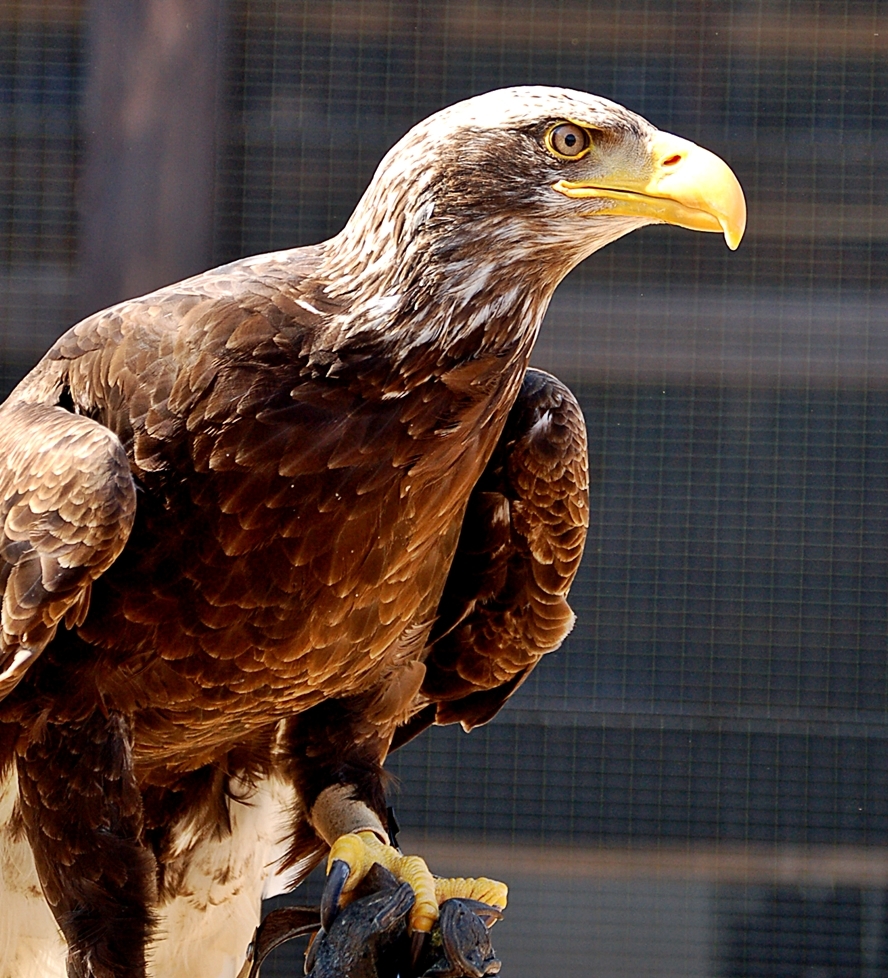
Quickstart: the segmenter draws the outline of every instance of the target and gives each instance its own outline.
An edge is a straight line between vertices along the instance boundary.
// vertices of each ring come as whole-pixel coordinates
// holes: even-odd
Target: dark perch
[[[501,965],[490,942],[488,928],[503,914],[495,908],[474,900],[452,899],[442,903],[440,916],[415,964],[411,964],[411,940],[407,927],[407,914],[415,900],[409,884],[399,884],[391,873],[376,864],[361,884],[360,896],[338,913],[327,932],[320,926],[320,908],[288,907],[272,911],[256,931],[241,978],[259,978],[261,966],[270,953],[288,941],[311,934],[315,935],[306,954],[306,974],[314,978],[409,978],[424,976],[439,978],[482,978],[499,973]]]

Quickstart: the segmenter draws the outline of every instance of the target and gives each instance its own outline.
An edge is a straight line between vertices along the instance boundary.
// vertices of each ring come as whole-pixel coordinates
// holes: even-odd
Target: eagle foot
[[[508,890],[504,883],[484,878],[438,878],[433,875],[422,858],[414,855],[404,855],[392,846],[382,843],[374,832],[363,831],[340,836],[332,845],[327,864],[327,880],[321,904],[321,924],[328,932],[341,906],[350,902],[351,896],[375,863],[390,871],[398,882],[409,884],[416,899],[409,912],[408,928],[416,937],[417,951],[421,946],[421,936],[430,933],[439,915],[439,906],[447,900],[455,898],[476,901],[500,911],[506,907]]]

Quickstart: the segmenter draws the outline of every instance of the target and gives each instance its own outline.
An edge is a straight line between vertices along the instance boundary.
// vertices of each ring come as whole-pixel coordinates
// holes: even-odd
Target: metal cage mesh
[[[882,163],[888,143],[888,19],[879,0],[601,0],[476,0],[235,0],[228,7],[227,124],[219,139],[215,241],[217,260],[319,240],[340,228],[382,154],[413,122],[442,105],[493,87],[518,83],[559,84],[598,92],[723,155],[737,172],[750,200],[750,230],[739,252],[731,255],[715,237],[662,228],[644,229],[597,254],[563,283],[545,323],[536,361],[572,384],[586,411],[593,468],[592,525],[586,558],[571,599],[580,620],[563,649],[544,663],[494,723],[468,736],[452,728],[433,730],[392,757],[393,797],[407,840],[467,872],[501,864],[515,882],[513,908],[497,932],[508,972],[614,975],[840,976],[888,974],[888,750],[888,473],[887,206]],[[75,289],[84,19],[78,3],[0,4],[0,263],[3,377],[9,385],[68,323]],[[284,974],[297,965],[283,951],[267,972]],[[464,868],[459,853],[483,862]]]

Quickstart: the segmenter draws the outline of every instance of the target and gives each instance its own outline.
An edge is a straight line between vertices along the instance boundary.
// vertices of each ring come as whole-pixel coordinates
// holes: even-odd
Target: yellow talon
[[[508,886],[501,882],[482,877],[480,878],[436,878],[436,900],[439,905],[451,898],[472,899],[482,902],[501,910],[506,908],[508,896]]]
[[[367,873],[374,862],[383,862],[378,858],[373,859],[369,858],[370,840],[382,849],[382,844],[373,833],[369,832],[348,834],[339,837],[331,848],[327,862],[327,874],[331,870],[333,863],[338,860],[346,863],[350,869],[349,876],[343,888],[343,894],[351,892]]]
[[[348,875],[342,887],[342,903],[349,903],[349,897],[373,865],[378,863],[392,873],[399,881],[408,883],[414,891],[415,902],[409,913],[408,923],[411,930],[428,934],[438,917],[439,904],[450,898],[457,897],[479,900],[501,909],[505,907],[507,899],[507,887],[502,883],[488,879],[434,878],[421,856],[405,856],[392,847],[383,843],[373,831],[361,831],[341,836],[332,845],[327,863],[328,876],[335,862],[340,861],[348,866]]]
[[[374,863],[378,863],[391,872],[399,881],[408,883],[414,891],[415,902],[409,913],[409,925],[412,931],[430,932],[438,916],[438,905],[435,895],[435,880],[424,861],[419,856],[404,856],[391,846],[385,845],[373,832],[365,831],[341,836],[331,848],[327,866],[328,874],[335,861],[341,860],[349,866],[349,874],[342,890],[343,897],[349,895],[360,882]]]

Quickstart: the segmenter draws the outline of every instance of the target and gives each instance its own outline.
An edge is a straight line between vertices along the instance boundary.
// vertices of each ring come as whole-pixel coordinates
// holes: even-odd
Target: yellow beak
[[[552,188],[573,199],[602,199],[610,205],[596,210],[596,214],[647,218],[652,223],[666,223],[700,231],[722,232],[729,248],[735,251],[742,238],[746,224],[746,205],[742,189],[732,170],[715,154],[689,141],[660,131],[651,142],[650,165],[634,166],[591,182],[559,180]]]

